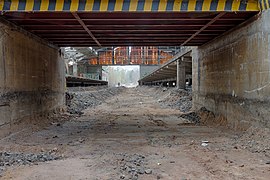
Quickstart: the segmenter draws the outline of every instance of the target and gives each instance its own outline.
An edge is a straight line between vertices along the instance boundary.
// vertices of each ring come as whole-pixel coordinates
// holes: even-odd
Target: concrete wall
[[[102,66],[100,65],[101,66],[94,65],[90,65],[86,62],[87,63],[83,62],[79,62],[77,65],[77,75],[75,76],[80,76],[82,77],[89,78],[93,79],[102,80]]]
[[[159,67],[161,66],[158,65],[140,65],[140,79],[146,76],[153,71]]]
[[[193,91],[194,95],[193,99],[194,107],[197,108],[203,106],[212,111],[217,115],[220,115],[226,118],[229,125],[233,127],[245,129],[252,124],[257,123],[270,127],[270,102],[270,27],[270,11],[265,11],[259,16],[257,20],[249,22],[204,46],[200,47],[192,53],[193,59]]]
[[[51,111],[61,108],[64,103],[64,86],[65,80],[64,76],[65,72],[64,63],[57,48],[50,46],[43,42],[38,38],[30,35],[16,27],[1,20],[0,23],[0,128],[9,129],[12,129],[14,125],[30,119],[35,121],[38,116],[44,116]]]

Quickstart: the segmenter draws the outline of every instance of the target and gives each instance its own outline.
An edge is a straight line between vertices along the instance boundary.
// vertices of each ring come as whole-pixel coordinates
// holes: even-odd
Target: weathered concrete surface
[[[254,123],[260,123],[266,126],[270,127],[270,113],[269,109],[270,95],[270,34],[270,11],[265,11],[259,16],[257,20],[252,21],[225,35],[204,46],[200,47],[193,52],[193,91],[194,95],[193,99],[194,107],[204,106],[215,113],[226,118],[230,126],[244,129]]]
[[[37,116],[41,116],[48,115],[49,112],[60,108],[64,103],[64,85],[65,81],[64,76],[64,63],[57,49],[47,44],[36,37],[30,35],[16,27],[1,20],[0,23],[0,123],[1,131],[0,136],[11,130],[17,124],[30,119],[35,121]]]
[[[177,60],[177,82],[176,80],[177,88],[180,89],[185,89],[186,85],[186,75],[185,66],[185,62],[183,62],[184,57],[180,58],[182,59]]]

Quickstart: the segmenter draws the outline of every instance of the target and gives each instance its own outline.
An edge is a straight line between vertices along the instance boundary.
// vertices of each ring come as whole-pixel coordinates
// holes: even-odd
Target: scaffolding
[[[163,64],[173,57],[177,52],[179,48],[180,47],[166,47],[146,46],[129,46],[125,47],[116,47],[106,48],[98,51],[97,56],[90,59],[89,60],[89,64],[92,65],[146,65],[156,65]]]

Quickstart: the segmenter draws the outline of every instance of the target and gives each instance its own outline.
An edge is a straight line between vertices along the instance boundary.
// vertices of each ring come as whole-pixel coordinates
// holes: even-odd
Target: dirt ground
[[[263,152],[253,152],[244,146],[238,144],[239,134],[226,129],[210,127],[194,124],[187,120],[180,117],[180,110],[162,107],[156,98],[137,89],[125,89],[121,94],[108,98],[105,103],[84,110],[84,114],[78,117],[74,116],[68,121],[53,124],[43,129],[33,132],[27,128],[0,141],[0,151],[13,152],[36,153],[52,151],[62,158],[56,160],[25,165],[20,165],[9,166],[4,172],[1,179],[30,179],[47,180],[51,179],[68,180],[86,179],[97,180],[135,179],[150,180],[162,179],[167,180],[203,179],[207,180],[230,179],[270,179],[270,158]]]

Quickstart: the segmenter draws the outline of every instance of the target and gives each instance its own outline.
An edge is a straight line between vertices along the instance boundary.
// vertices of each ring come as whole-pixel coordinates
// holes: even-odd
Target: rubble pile
[[[119,93],[125,89],[124,87],[119,87],[105,88],[103,87],[102,89],[91,91],[88,89],[84,89],[84,92],[81,88],[79,91],[77,91],[71,88],[66,93],[66,100],[67,112],[69,112],[71,114],[76,114],[80,115],[83,114],[83,110],[88,108],[89,107],[93,107],[99,105],[103,102],[108,98],[113,96]]]
[[[176,89],[175,88],[170,90],[169,89],[168,95],[162,99],[161,100],[160,102],[164,102],[167,106],[174,108],[176,108],[183,112],[189,112],[192,107],[192,94],[190,90]]]
[[[54,153],[48,152],[44,152],[37,154],[32,153],[28,154],[22,153],[2,152],[0,152],[0,176],[3,171],[4,171],[6,167],[17,165],[33,165],[38,163],[39,162],[43,162],[61,159],[61,157],[60,156],[56,156]]]
[[[198,110],[182,114],[179,116],[190,121],[196,124],[205,123],[209,123],[209,121],[213,121],[215,117],[214,113],[208,110],[204,107],[202,107]]]
[[[155,87],[141,86],[137,88],[137,89],[143,93],[147,93],[151,96],[155,97],[157,99],[161,106],[168,107],[175,109],[178,109],[183,112],[189,112],[192,107],[192,94],[191,89],[183,90],[184,89],[179,89],[172,87]]]
[[[120,179],[128,179],[137,180],[141,174],[151,174],[152,172],[152,170],[148,168],[145,167],[145,156],[138,154],[131,155],[125,154],[124,153],[120,161],[121,164],[120,169],[121,174]]]

